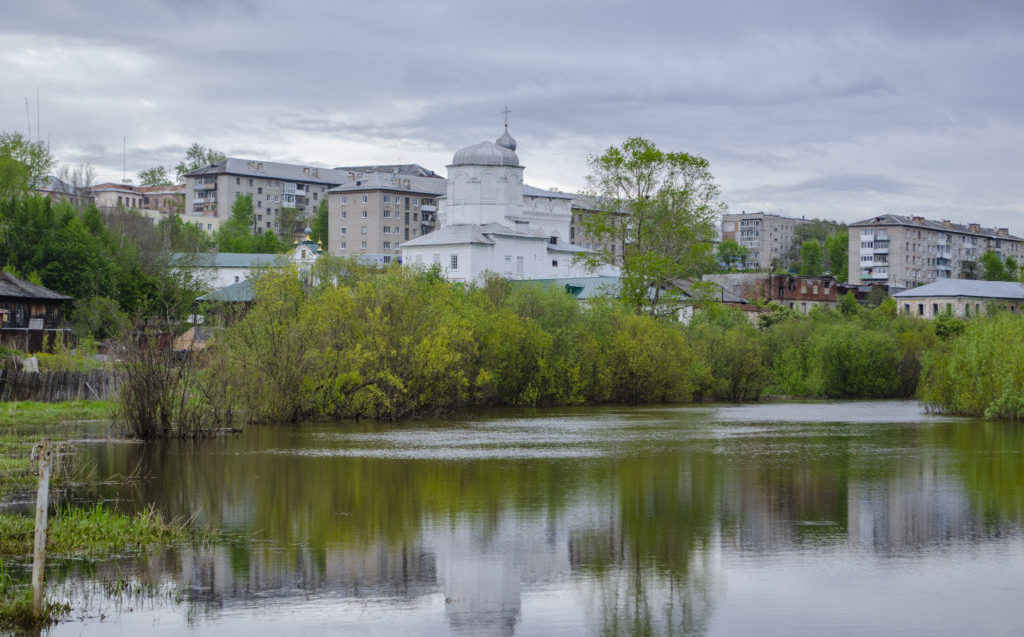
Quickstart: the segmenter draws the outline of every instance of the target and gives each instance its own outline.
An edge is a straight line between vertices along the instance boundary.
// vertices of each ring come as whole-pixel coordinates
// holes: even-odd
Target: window
[[[258,221],[262,221],[263,220],[262,217],[264,217],[260,214],[261,215],[257,215],[257,219]]]
[[[433,253],[432,258],[432,262],[435,263],[439,264],[440,262],[440,253]]]
[[[404,220],[405,224],[409,224],[409,214],[407,211],[405,214]]]
[[[383,230],[384,234],[391,234],[391,228],[388,226],[384,226]]]
[[[505,255],[505,266],[504,271],[507,273],[511,273],[512,269],[512,259],[511,255]]]
[[[390,249],[391,247],[391,242],[389,241],[384,241],[383,244],[383,248],[386,249]]]
[[[390,218],[391,216],[391,211],[389,210],[384,210],[383,214],[384,218]]]
[[[249,180],[248,178],[248,184],[251,188],[254,184],[254,180],[250,178]]]
[[[362,203],[366,203],[368,202],[368,198],[367,195],[362,195],[361,197],[361,201]]]
[[[263,189],[262,187],[258,187],[257,190],[257,194],[262,195],[263,193]]]
[[[240,185],[240,178],[238,177],[236,177],[236,185]]]
[[[516,272],[521,275],[524,271],[524,256],[516,256]]]
[[[367,226],[361,226],[361,233],[362,235],[366,235],[367,233]]]
[[[390,195],[386,195],[386,193],[383,197],[383,203],[387,204],[391,202],[391,199]]]
[[[385,263],[386,264],[391,262],[391,256],[384,256],[382,259],[383,263]]]
[[[212,224],[208,223],[207,226],[207,230],[212,230]]]
[[[341,227],[340,229],[340,233],[342,236],[346,236],[347,234],[347,227]]]
[[[458,255],[453,253],[450,257],[450,270],[458,270]]]
[[[236,275],[234,277],[234,282],[237,283],[239,282],[239,277],[240,276]]]
[[[361,248],[362,250],[366,250],[367,248],[367,242],[365,241],[361,241]]]
[[[257,201],[257,208],[262,208],[262,201]]]
[[[366,218],[368,217],[368,214],[366,210],[363,210],[361,214],[361,217],[365,219]]]
[[[322,185],[320,188],[320,192],[322,193],[325,192],[326,188],[326,187]]]
[[[407,226],[404,230],[404,239],[407,240],[409,239],[409,229]]]
[[[418,230],[414,228],[412,232],[412,236],[415,237],[418,235]]]
[[[556,260],[552,260],[552,267],[557,268],[558,266],[558,261]]]
[[[405,196],[404,201],[404,206],[406,210],[409,210],[410,206],[410,198]]]
[[[346,205],[347,203],[347,198],[346,196],[342,196],[340,199],[340,200],[341,205]]]
[[[347,219],[347,211],[343,210],[342,210],[340,214],[340,218],[344,220],[345,219]]]
[[[343,240],[340,244],[340,250],[346,250],[347,246],[346,242],[344,241]]]

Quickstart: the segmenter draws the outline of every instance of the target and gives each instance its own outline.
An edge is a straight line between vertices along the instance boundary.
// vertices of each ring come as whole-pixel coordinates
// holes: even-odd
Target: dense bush
[[[1024,420],[1024,317],[1009,312],[967,321],[960,336],[950,340],[943,346],[930,351],[924,359],[924,369],[919,394],[920,399],[937,409],[949,413],[1017,421]]]

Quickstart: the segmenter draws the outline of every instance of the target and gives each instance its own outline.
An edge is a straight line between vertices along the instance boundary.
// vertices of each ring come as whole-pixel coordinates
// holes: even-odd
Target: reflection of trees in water
[[[579,530],[570,538],[570,559],[573,572],[584,577],[590,587],[589,603],[594,606],[593,618],[599,622],[602,635],[691,635],[704,633],[712,612],[714,592],[714,572],[709,558],[717,513],[720,484],[720,460],[714,456],[689,454],[625,460],[614,467],[609,492],[615,499],[606,521],[599,527]]]
[[[807,549],[864,550],[883,555],[899,554],[956,540],[976,541],[1017,532],[1024,510],[1024,426],[969,421],[905,427],[875,426],[795,430],[786,437],[747,435],[727,442],[669,446],[665,450],[597,459],[451,460],[332,456],[330,444],[294,451],[295,433],[290,429],[253,428],[240,439],[138,446],[117,445],[97,450],[98,474],[125,473],[141,458],[154,478],[120,490],[140,508],[153,501],[170,517],[198,515],[201,522],[247,534],[239,542],[210,548],[169,551],[139,567],[145,582],[173,573],[194,598],[215,605],[219,597],[247,599],[264,594],[329,589],[342,595],[411,597],[437,592],[442,579],[452,599],[445,610],[453,630],[490,619],[506,633],[514,631],[519,611],[519,588],[532,577],[563,577],[565,563],[580,583],[593,620],[606,635],[700,634],[706,631],[719,589],[717,553],[755,555]],[[474,597],[460,591],[475,589],[442,570],[442,563],[461,565],[460,577],[488,567],[480,555],[501,555],[504,562],[480,586],[493,588]],[[549,570],[531,564],[526,554],[562,561]],[[459,547],[437,546],[444,536]]]

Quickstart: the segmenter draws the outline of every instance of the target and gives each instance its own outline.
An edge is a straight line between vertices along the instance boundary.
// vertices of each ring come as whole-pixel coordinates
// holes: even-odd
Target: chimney
[[[974,223],[972,223],[968,226],[970,231],[976,233],[980,233],[981,229],[980,224]]]
[[[924,217],[922,216],[913,216],[912,219],[913,222],[918,224],[922,224],[924,221]]]
[[[257,171],[259,172],[263,172],[263,162],[257,162]]]
[[[997,235],[999,236],[1008,237],[1009,233],[1008,228],[998,228],[997,231]]]
[[[952,228],[953,226],[951,220],[945,219],[942,220],[942,225],[945,227]]]

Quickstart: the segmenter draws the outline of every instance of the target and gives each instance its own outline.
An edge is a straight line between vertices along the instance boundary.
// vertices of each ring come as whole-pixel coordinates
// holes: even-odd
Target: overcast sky
[[[1024,236],[1024,83],[1024,2],[962,2],[931,0],[765,2],[761,0],[682,2],[529,1],[305,2],[188,0],[101,2],[38,0],[5,4],[0,25],[0,130],[27,131],[25,97],[36,136],[36,90],[40,95],[39,133],[63,164],[93,163],[104,181],[122,177],[122,138],[126,138],[127,176],[154,165],[175,165],[193,140],[235,156],[333,167],[365,163],[418,163],[442,173],[457,148],[501,135],[503,106],[511,108],[510,126],[530,185],[574,190],[584,186],[588,158],[633,135],[645,136],[665,150],[687,151],[707,157],[731,212],[760,210],[853,222],[880,213],[912,214],[1006,227]]]

